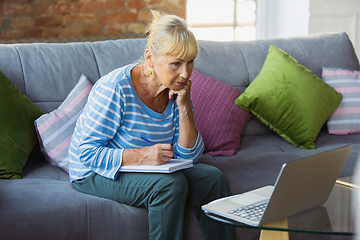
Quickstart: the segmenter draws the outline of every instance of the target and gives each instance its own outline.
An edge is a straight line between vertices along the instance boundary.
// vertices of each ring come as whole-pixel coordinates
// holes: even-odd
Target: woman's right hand
[[[160,165],[164,164],[172,158],[173,158],[174,154],[174,149],[172,145],[170,144],[157,144],[152,146],[141,148],[143,149],[125,149],[123,152],[122,166],[131,165]]]

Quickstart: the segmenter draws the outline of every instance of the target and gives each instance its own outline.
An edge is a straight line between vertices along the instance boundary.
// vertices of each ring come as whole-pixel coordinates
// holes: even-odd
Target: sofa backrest
[[[76,43],[41,43],[5,45],[0,43],[0,70],[24,93],[43,110],[48,112],[58,107],[75,85],[82,74],[93,82],[114,69],[139,60],[143,55],[147,39],[121,39],[105,41]],[[345,33],[338,33],[295,38],[248,41],[219,42],[205,41],[199,41],[200,51],[195,63],[195,69],[205,74],[229,84],[242,91],[252,82],[260,71],[267,55],[269,46],[272,44],[292,55],[298,62],[311,70],[320,77],[322,67],[333,67],[359,70],[359,63],[350,40]]]
[[[45,112],[49,112],[58,107],[78,81],[82,73],[93,83],[102,76],[114,69],[135,61],[142,55],[145,49],[146,39],[121,39],[123,40],[94,42],[72,43],[42,43],[22,44],[4,45],[0,44],[0,69],[12,82],[17,87]]]
[[[355,70],[359,69],[359,63],[352,44],[346,33],[338,33],[336,34],[325,34],[294,38],[282,39],[276,39],[249,41],[219,42],[200,42],[200,52],[196,62],[196,68],[197,70],[214,78],[225,82],[237,88],[242,91],[254,80],[259,73],[267,56],[270,45],[274,45],[283,50],[292,56],[302,65],[309,69],[320,78],[322,67],[334,67]]]

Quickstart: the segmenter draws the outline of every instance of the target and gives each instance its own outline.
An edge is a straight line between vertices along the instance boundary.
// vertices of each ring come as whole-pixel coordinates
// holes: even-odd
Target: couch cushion
[[[38,108],[33,102],[11,83],[9,79],[0,71],[0,178],[18,179],[21,178],[22,169],[26,162],[37,141],[35,129],[33,123],[36,118],[43,114],[43,111]]]
[[[55,110],[36,119],[35,124],[40,143],[40,147],[46,158],[50,163],[61,168],[67,172],[69,171],[68,150],[78,117],[81,114],[93,85],[83,74],[77,84],[72,90],[62,104]]]
[[[140,61],[145,52],[147,40],[144,38],[139,39],[124,39],[104,41],[100,41],[91,43],[91,47],[94,55],[96,59],[98,70],[101,76],[105,75],[117,68],[136,62]]]
[[[261,72],[240,97],[236,99],[236,104],[249,112],[253,113],[257,118],[287,141],[295,146],[308,149],[316,148],[314,142],[319,132],[326,121],[340,103],[342,96],[322,80],[314,75],[311,71],[301,65],[287,53],[271,45],[269,51]]]
[[[321,77],[321,71],[322,67],[333,67],[360,70],[359,62],[355,53],[354,48],[346,33],[338,33],[334,34],[322,34],[303,37],[274,39],[268,39],[252,41],[240,41],[220,42],[199,40],[199,53],[195,61],[195,69],[200,72],[230,85],[242,91],[254,80],[259,73],[268,53],[269,46],[272,44],[285,51],[296,59],[302,65],[309,69],[319,77]]]
[[[240,147],[240,142],[241,134],[246,122],[253,116],[239,107],[234,103],[235,99],[242,93],[240,91],[224,83],[193,70],[190,80],[192,80],[191,95],[194,106],[194,119],[197,127],[204,141],[205,149],[203,153],[213,155],[234,155]]]
[[[334,134],[338,134],[342,135],[349,134],[360,133],[360,71],[354,71],[336,68],[323,68],[322,77],[325,82],[331,86],[335,88],[336,91],[342,93],[343,97],[342,101],[338,107],[333,114],[332,114],[327,122],[329,133]]]
[[[90,81],[95,82],[100,76],[96,58],[92,49],[92,43],[87,42],[81,43],[42,43],[20,44],[0,44],[0,68],[18,89],[28,96],[39,108],[46,112],[49,112],[57,108],[76,84],[81,75],[85,74]],[[115,62],[121,57],[115,54],[111,61]],[[111,51],[111,50],[104,48],[103,51]]]

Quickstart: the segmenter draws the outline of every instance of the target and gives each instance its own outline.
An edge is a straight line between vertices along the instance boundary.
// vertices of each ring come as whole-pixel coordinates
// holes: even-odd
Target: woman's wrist
[[[131,165],[139,165],[140,163],[142,158],[141,149],[124,149],[123,151],[122,166]]]
[[[190,104],[190,107],[185,107],[179,108],[179,135],[178,142],[182,147],[187,148],[192,148],[195,146],[197,138],[198,132],[198,131],[195,125],[192,108]]]
[[[189,120],[193,122],[194,121],[193,118],[193,112],[191,104],[188,104],[184,106],[180,106],[178,107],[179,111],[179,120],[181,121],[185,120],[189,121]]]

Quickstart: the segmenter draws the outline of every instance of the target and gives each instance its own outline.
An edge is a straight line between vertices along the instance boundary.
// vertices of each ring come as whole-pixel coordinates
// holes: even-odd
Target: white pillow
[[[72,135],[74,131],[76,122],[84,107],[87,101],[88,96],[92,88],[93,84],[83,74],[76,85],[68,95],[62,104],[55,110],[42,116],[35,120],[35,125],[39,140],[41,149],[46,158],[50,163],[63,169],[64,171],[69,172],[68,151]]]

